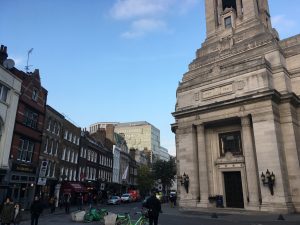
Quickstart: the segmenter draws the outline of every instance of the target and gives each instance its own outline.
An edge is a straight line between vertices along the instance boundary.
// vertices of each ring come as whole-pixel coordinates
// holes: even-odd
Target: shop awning
[[[83,192],[87,192],[87,191],[86,187],[79,183],[67,182],[63,184],[62,183],[61,191],[64,193],[69,193],[73,192],[78,193]]]

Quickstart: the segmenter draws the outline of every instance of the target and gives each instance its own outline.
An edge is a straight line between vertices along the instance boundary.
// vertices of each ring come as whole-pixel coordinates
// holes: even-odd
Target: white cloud
[[[10,54],[9,58],[13,59],[15,63],[15,67],[20,68],[24,66],[25,65],[25,61],[24,57],[11,55]]]
[[[292,20],[288,19],[287,19],[285,15],[278,15],[273,17],[272,18],[272,23],[274,27],[280,27],[291,28],[295,26],[296,24],[296,22]]]
[[[168,3],[174,0],[117,0],[116,4],[113,7],[111,11],[113,18],[118,19],[127,19],[139,17],[149,16],[153,16],[158,14],[163,13],[167,10]]]
[[[132,22],[130,31],[124,32],[122,35],[122,37],[127,38],[135,38],[143,36],[147,33],[158,31],[162,31],[162,30],[166,29],[166,25],[164,21],[160,20],[152,19],[141,19]]]
[[[131,21],[130,29],[123,33],[121,36],[127,38],[135,38],[143,36],[148,33],[160,30],[167,30],[167,26],[166,17],[169,15],[176,15],[186,13],[201,0],[117,0],[110,11],[110,13],[113,19],[120,20]]]

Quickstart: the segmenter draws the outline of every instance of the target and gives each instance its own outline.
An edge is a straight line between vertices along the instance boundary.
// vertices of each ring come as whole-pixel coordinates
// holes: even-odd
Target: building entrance
[[[240,172],[224,172],[225,196],[226,194],[226,206],[232,208],[244,208],[243,191],[242,187],[241,174]]]

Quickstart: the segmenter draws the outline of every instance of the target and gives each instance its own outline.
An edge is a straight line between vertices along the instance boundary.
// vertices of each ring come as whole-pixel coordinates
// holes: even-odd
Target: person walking
[[[40,201],[39,197],[37,196],[35,196],[34,199],[33,203],[32,203],[30,208],[31,218],[31,225],[38,225],[38,222],[40,214],[43,212],[43,205]]]
[[[19,225],[22,219],[21,208],[19,203],[16,203],[14,206],[14,211],[13,224],[15,225]]]
[[[83,196],[81,192],[78,197],[78,209],[81,210],[82,210],[83,204]]]
[[[8,196],[2,206],[1,215],[1,225],[10,225],[13,220],[14,212],[14,206],[9,197]]]
[[[52,198],[51,196],[49,200],[50,212],[53,213],[55,212],[55,199],[52,195]]]
[[[65,203],[64,201],[65,205],[65,213],[68,214],[69,214],[70,210],[71,198],[71,194],[67,193],[69,194],[65,194],[64,199],[65,197]]]
[[[149,197],[144,205],[144,207],[148,209],[149,217],[149,225],[153,225],[154,222],[154,225],[158,225],[158,221],[159,213],[161,213],[162,212],[161,207],[161,203],[156,197],[156,190],[152,190],[152,194],[150,198]]]

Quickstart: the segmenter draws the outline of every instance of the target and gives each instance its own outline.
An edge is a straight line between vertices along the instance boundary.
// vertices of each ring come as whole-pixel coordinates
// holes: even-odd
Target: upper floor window
[[[27,139],[22,139],[22,137],[19,141],[19,145],[18,152],[17,160],[23,161],[26,162],[31,162],[34,150],[34,143]]]
[[[237,132],[233,132],[223,133],[219,134],[220,152],[222,157],[223,156],[228,152],[230,152],[234,155],[240,155],[242,154],[242,150],[241,135],[240,131],[235,131]]]
[[[47,130],[50,131],[51,129],[51,119],[49,119],[48,122],[47,126]]]
[[[5,86],[0,83],[0,100],[4,101],[5,102],[6,102],[8,91],[9,89]]]
[[[68,135],[68,131],[66,130],[64,134],[64,139],[66,139],[67,141]]]
[[[232,23],[231,16],[227,17],[224,19],[225,28],[228,29],[226,28],[231,28],[232,27]]]
[[[38,114],[28,109],[25,110],[24,120],[23,124],[29,127],[33,128],[37,128],[38,118]]]
[[[32,100],[37,101],[38,99],[38,94],[39,94],[37,89],[35,88],[34,87],[32,94]]]

